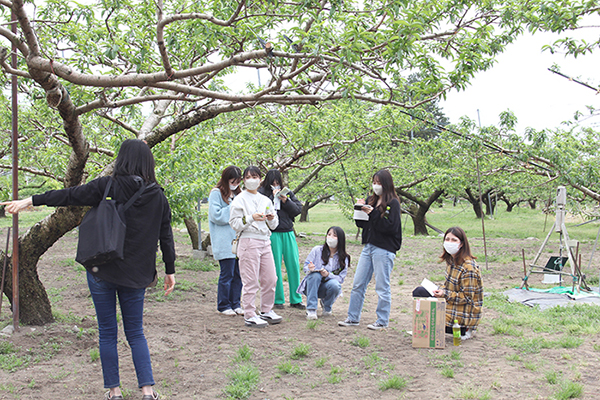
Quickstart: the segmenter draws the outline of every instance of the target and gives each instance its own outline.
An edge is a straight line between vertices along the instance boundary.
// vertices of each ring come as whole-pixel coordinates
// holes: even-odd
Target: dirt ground
[[[487,307],[476,338],[454,348],[449,335],[445,349],[413,349],[407,330],[411,330],[412,291],[425,276],[443,279],[444,266],[436,262],[442,244],[440,237],[406,238],[396,259],[391,281],[393,298],[390,327],[382,331],[369,331],[365,325],[375,321],[376,296],[373,283],[369,286],[360,326],[352,328],[337,327],[337,322],[345,318],[354,270],[362,245],[350,245],[352,267],[343,288],[343,295],[334,305],[334,318],[323,318],[312,330],[308,325],[303,311],[290,308],[277,311],[285,318],[281,324],[259,329],[245,328],[242,317],[223,317],[216,312],[216,286],[218,271],[201,272],[181,269],[177,271],[178,288],[167,301],[157,289],[148,290],[145,317],[145,329],[152,356],[156,387],[163,399],[224,399],[223,390],[229,382],[228,371],[236,368],[233,359],[241,346],[246,345],[253,351],[252,361],[260,372],[260,383],[249,399],[458,399],[463,398],[516,399],[550,399],[557,389],[548,383],[544,373],[550,369],[562,372],[562,377],[577,381],[584,386],[583,399],[596,399],[600,390],[600,371],[597,367],[600,340],[597,336],[585,337],[583,345],[575,349],[542,349],[540,353],[517,358],[518,351],[508,346],[506,336],[492,335],[491,322],[498,314]],[[39,273],[53,303],[58,322],[45,326],[25,326],[8,338],[0,338],[0,342],[10,342],[19,349],[18,356],[29,355],[29,365],[14,372],[0,371],[0,399],[103,399],[103,387],[100,361],[90,358],[97,348],[97,333],[93,307],[85,281],[85,273],[73,262],[77,234],[69,233],[44,255],[39,264]],[[522,276],[521,248],[532,258],[540,245],[539,240],[490,239],[487,244],[491,262],[487,270],[481,258],[485,290],[506,289],[520,285]],[[122,384],[127,399],[140,398],[129,350],[121,329],[119,346]],[[395,375],[408,379],[406,388],[380,391],[380,381]],[[180,261],[192,255],[185,233],[176,232],[177,248]],[[299,240],[301,261],[322,238],[309,236]],[[290,358],[293,349],[300,344],[308,344],[311,350],[306,357],[296,360]],[[287,361],[300,368],[293,374],[283,374],[277,366]],[[483,240],[475,238],[471,242],[476,254],[483,254]],[[451,365],[455,377],[442,375],[442,365]],[[4,326],[10,318],[5,302],[1,316]],[[355,345],[358,338],[369,340],[366,348]],[[590,244],[582,244],[581,254],[589,254]]]

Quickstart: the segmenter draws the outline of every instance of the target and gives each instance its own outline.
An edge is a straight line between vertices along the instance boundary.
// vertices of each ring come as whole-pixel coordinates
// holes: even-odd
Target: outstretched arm
[[[0,203],[0,205],[4,205],[6,211],[12,214],[18,213],[20,211],[29,207],[33,205],[32,199],[30,196],[29,198],[20,200],[9,201]]]

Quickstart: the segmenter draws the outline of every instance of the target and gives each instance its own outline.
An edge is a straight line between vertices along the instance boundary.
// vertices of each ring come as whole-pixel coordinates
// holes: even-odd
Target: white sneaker
[[[464,336],[463,334],[461,337],[461,341],[464,340],[468,340],[474,337],[475,333],[475,331],[471,329],[467,329]]]
[[[333,316],[333,312],[331,311],[325,311],[325,309],[322,313],[322,317],[329,317]]]
[[[258,316],[254,316],[254,317],[247,319],[245,319],[245,325],[248,326],[258,328],[263,328],[269,325],[268,324],[268,323],[259,317]]]
[[[235,316],[237,315],[235,311],[231,309],[227,309],[223,311],[220,311],[220,314],[227,316]]]
[[[241,307],[237,307],[239,308],[234,309],[235,314],[240,315],[244,315],[244,311]]]
[[[306,313],[307,314],[306,316],[307,320],[317,320],[318,318],[316,310],[307,310]]]
[[[282,321],[282,317],[278,315],[272,310],[267,313],[263,313],[259,316],[265,321],[266,321],[270,324],[277,324],[281,322]]]
[[[373,330],[377,330],[386,329],[387,327],[386,325],[382,325],[376,322],[368,325],[367,324],[367,328]]]

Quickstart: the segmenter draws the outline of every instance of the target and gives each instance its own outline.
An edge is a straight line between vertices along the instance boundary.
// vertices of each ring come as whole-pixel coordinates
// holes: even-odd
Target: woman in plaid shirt
[[[471,253],[470,247],[464,230],[459,227],[452,227],[445,232],[443,245],[444,250],[440,258],[447,263],[446,274],[446,279],[443,287],[433,291],[434,297],[445,298],[447,304],[446,311],[446,333],[452,334],[452,325],[456,319],[461,327],[462,340],[470,339],[474,334],[482,315],[483,293],[483,287],[480,269]],[[423,287],[418,287],[413,293],[413,297],[428,297],[429,293]]]

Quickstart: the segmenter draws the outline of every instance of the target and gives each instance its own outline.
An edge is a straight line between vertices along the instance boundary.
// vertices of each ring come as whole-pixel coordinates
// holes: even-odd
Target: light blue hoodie
[[[231,241],[235,238],[236,233],[229,224],[230,212],[230,204],[227,204],[223,198],[219,189],[215,188],[210,192],[208,204],[209,204],[209,229],[211,237],[211,242],[213,257],[218,260],[237,258],[231,251]]]

